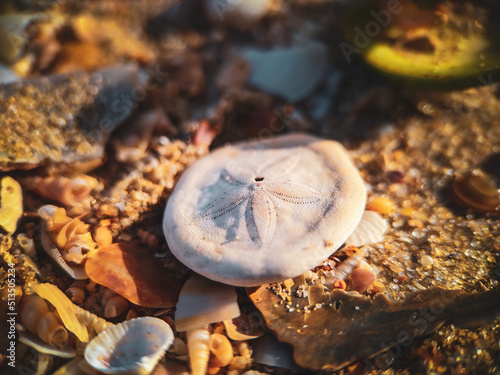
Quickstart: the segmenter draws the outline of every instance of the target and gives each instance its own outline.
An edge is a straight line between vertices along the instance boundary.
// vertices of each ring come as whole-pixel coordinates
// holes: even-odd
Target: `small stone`
[[[421,257],[420,262],[424,268],[428,268],[432,266],[434,262],[433,258],[432,257],[428,255],[425,255]]]

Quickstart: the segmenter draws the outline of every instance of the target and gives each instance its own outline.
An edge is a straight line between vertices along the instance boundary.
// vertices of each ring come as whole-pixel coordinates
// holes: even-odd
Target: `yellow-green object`
[[[89,335],[85,324],[78,319],[74,311],[74,305],[63,292],[54,285],[47,283],[34,285],[34,289],[37,294],[51,303],[56,309],[65,327],[76,335],[81,342],[89,342]]]
[[[341,44],[341,49],[348,62],[353,54],[359,54],[370,66],[391,79],[406,86],[435,89],[449,89],[490,84],[500,80],[500,48],[494,44],[498,42],[489,38],[487,30],[492,27],[484,20],[484,25],[467,29],[464,25],[476,23],[474,16],[459,14],[450,6],[446,8],[444,3],[435,3],[443,5],[442,9],[418,8],[419,2],[402,1],[395,13],[385,9],[378,9],[375,2],[370,2],[366,5],[351,9],[347,13],[343,23],[343,28],[348,42]],[[418,21],[412,23],[411,16],[420,17]],[[411,46],[413,42],[421,43],[420,47]]]
[[[14,233],[17,228],[18,219],[23,215],[23,199],[21,186],[17,181],[7,175],[1,180],[0,187],[0,227],[10,234]]]

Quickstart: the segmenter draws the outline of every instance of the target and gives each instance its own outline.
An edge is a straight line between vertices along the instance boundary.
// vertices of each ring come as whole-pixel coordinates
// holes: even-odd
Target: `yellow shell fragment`
[[[23,215],[23,199],[21,186],[17,181],[7,175],[1,180],[0,201],[0,227],[1,227],[10,234],[14,233],[17,228],[18,219]]]
[[[86,326],[81,322],[79,320],[75,314],[73,304],[63,292],[54,285],[47,283],[34,285],[34,289],[37,294],[51,303],[55,307],[61,318],[66,328],[75,334],[81,342],[89,342],[89,335]]]

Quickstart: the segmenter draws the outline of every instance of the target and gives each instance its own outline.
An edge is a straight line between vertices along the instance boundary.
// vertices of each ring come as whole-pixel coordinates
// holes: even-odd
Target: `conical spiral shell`
[[[189,359],[192,375],[205,375],[207,370],[210,353],[210,334],[207,328],[202,328],[191,330],[186,332],[189,355]]]
[[[43,298],[33,295],[24,298],[23,302],[20,307],[21,311],[21,321],[28,330],[36,335],[45,342],[51,345],[59,347],[63,347],[68,338],[68,332],[61,324],[54,314],[54,313],[50,311],[47,304]]]

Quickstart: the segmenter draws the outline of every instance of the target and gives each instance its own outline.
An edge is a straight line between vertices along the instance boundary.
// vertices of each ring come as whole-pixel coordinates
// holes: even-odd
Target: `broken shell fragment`
[[[127,299],[131,302],[144,307],[162,307],[166,308],[175,306],[181,289],[181,282],[155,258],[153,251],[138,242],[131,241],[112,244],[106,247],[102,247],[93,252],[86,262],[85,267],[90,279],[113,290]]]
[[[66,213],[65,209],[50,205],[45,205],[38,210],[38,214],[44,221],[41,232],[41,239],[42,245],[46,252],[72,277],[76,279],[87,279],[88,277],[83,265],[86,261],[89,253],[93,251],[97,246],[90,233],[88,225],[81,221],[80,217],[70,218]]]
[[[237,301],[237,297],[235,288],[227,285],[221,284],[197,275],[193,275],[184,285],[179,296],[179,301],[176,306],[175,321],[177,331],[188,331],[204,327],[208,324],[222,321],[234,318],[240,315],[240,310]]]
[[[346,244],[358,247],[379,242],[383,239],[384,234],[388,228],[388,224],[377,212],[365,210],[363,213],[361,220],[356,228],[346,241]]]
[[[7,176],[2,178],[0,185],[0,227],[10,234],[14,233],[16,231],[18,222],[23,213],[23,200],[22,189],[19,183],[11,177]]]
[[[164,220],[164,232],[170,248],[177,258],[194,271],[216,281],[239,286],[254,286],[295,277],[318,265],[342,245],[358,224],[364,210],[366,195],[364,184],[346,151],[339,143],[301,134],[291,134],[270,139],[227,146],[216,151],[195,163],[183,174],[167,204]]]
[[[108,374],[149,374],[154,368],[173,341],[174,335],[169,325],[160,319],[151,317],[143,317],[125,321],[125,322],[109,328],[101,333],[88,344],[85,350],[85,358],[90,365],[97,371]]]

